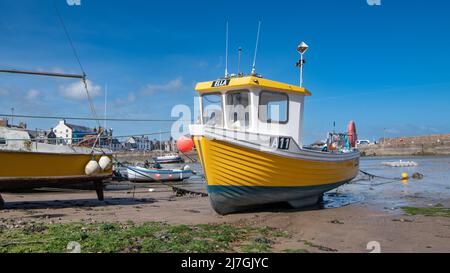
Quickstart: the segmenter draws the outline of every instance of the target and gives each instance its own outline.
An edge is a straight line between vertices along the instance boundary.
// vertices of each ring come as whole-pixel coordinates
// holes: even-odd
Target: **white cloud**
[[[127,98],[123,99],[116,99],[114,103],[114,104],[116,107],[120,107],[128,105],[136,101],[136,97],[134,93],[129,93]]]
[[[32,89],[30,90],[26,93],[25,98],[28,100],[33,100],[39,97],[41,93],[41,92],[35,89]]]
[[[60,92],[62,96],[68,99],[75,100],[83,100],[87,98],[86,90],[85,89],[84,84],[82,81],[78,81],[71,84],[60,86]],[[86,80],[89,91],[90,96],[93,97],[97,97],[101,95],[102,95],[102,87],[91,82],[92,81]]]
[[[150,95],[156,92],[175,91],[179,90],[184,88],[183,84],[182,79],[183,78],[179,77],[175,79],[163,84],[149,84],[143,88],[142,92],[140,92],[144,95]]]

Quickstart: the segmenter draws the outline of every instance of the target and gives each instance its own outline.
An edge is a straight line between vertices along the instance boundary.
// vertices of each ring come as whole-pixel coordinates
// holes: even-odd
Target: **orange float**
[[[179,138],[177,142],[177,147],[180,152],[184,153],[192,151],[194,147],[194,143],[192,139],[193,138],[185,137],[187,136],[183,136]]]
[[[357,138],[356,127],[355,122],[354,121],[350,121],[348,127],[348,133],[350,146],[353,148],[356,147]]]

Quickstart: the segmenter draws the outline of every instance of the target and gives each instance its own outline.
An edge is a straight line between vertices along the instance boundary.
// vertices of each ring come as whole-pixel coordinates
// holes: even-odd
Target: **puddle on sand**
[[[360,195],[357,195],[349,193],[344,193],[330,192],[324,194],[322,206],[325,209],[338,208],[361,202],[364,200],[364,197]]]
[[[340,192],[347,194],[349,193],[364,196],[364,202],[382,208],[394,209],[403,206],[429,206],[441,203],[445,206],[450,206],[450,157],[446,156],[444,157],[402,157],[368,158],[361,158],[361,170],[382,177],[400,178],[402,173],[406,173],[410,176],[417,172],[424,175],[422,179],[415,179],[411,178],[406,181],[393,180],[376,178],[375,179],[362,181],[346,185],[340,188]],[[383,166],[381,162],[388,161],[400,161],[398,160],[418,162],[418,166],[410,167],[391,167]],[[361,175],[361,178],[367,179],[367,176]]]

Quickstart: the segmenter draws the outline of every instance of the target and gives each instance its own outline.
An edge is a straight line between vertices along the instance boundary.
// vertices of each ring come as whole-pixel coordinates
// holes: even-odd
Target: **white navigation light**
[[[300,54],[303,54],[308,50],[309,46],[304,42],[302,42],[298,45],[297,50]]]
[[[298,45],[297,50],[300,53],[301,57],[299,61],[298,63],[297,61],[297,65],[300,69],[300,87],[303,87],[303,66],[305,62],[304,57],[304,53],[307,51],[309,47],[305,42],[302,42]]]

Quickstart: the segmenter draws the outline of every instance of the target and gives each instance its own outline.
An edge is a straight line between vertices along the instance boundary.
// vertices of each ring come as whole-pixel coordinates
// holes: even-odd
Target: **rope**
[[[192,158],[186,154],[180,151],[178,152],[182,154],[190,160],[193,162],[191,163],[195,163],[198,161]]]
[[[400,181],[404,180],[402,178],[394,177],[395,178],[389,177],[385,177],[376,175],[360,170],[360,172],[368,176],[369,176],[370,179],[377,178],[389,180],[395,180]]]
[[[94,105],[88,89],[88,86],[85,75],[82,81],[83,81],[86,92],[88,99],[88,100],[92,114],[95,120],[97,121],[99,129],[101,126],[101,124],[96,112],[95,107]]]
[[[349,184],[366,185],[368,185],[372,187],[393,183],[404,180],[402,178],[392,177],[386,177],[373,174],[370,173],[365,171],[359,170],[362,174],[366,175],[370,178],[368,180],[366,179],[359,179],[351,181]],[[388,182],[384,182],[375,184],[372,183],[368,184],[359,183],[357,182],[364,181],[370,181],[375,178],[383,179],[385,180],[389,180]]]

